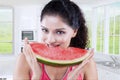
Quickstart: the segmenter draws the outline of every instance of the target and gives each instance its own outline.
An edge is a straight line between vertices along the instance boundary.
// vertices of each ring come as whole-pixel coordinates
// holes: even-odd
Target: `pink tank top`
[[[41,79],[39,80],[50,80],[50,79],[45,70],[44,64],[42,64],[42,72]],[[67,80],[67,76],[68,74],[72,69],[72,67],[69,67],[62,79],[63,80]],[[83,78],[82,74],[80,74],[77,79],[78,80],[83,80]]]

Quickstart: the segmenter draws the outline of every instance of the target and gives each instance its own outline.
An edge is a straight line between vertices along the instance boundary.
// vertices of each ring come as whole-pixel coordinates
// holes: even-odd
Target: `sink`
[[[113,73],[120,74],[120,56],[110,55],[105,55],[101,54],[103,55],[98,55],[95,59],[97,66],[98,67],[104,70],[105,70],[109,71]]]
[[[116,69],[120,69],[120,64],[115,62],[109,61],[97,61],[96,63],[110,68]]]

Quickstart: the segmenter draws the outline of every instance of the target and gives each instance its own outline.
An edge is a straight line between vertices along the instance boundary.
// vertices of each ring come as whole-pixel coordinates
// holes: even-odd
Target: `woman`
[[[40,30],[41,28],[41,34],[42,36],[40,41],[49,47],[59,47],[66,48],[70,46],[75,47],[86,49],[88,37],[87,28],[85,24],[85,20],[81,11],[78,6],[74,3],[68,0],[52,0],[44,7],[41,13],[41,25]],[[92,57],[93,53],[93,51],[91,51],[91,55],[85,60],[80,64],[75,66],[71,66],[59,67],[51,66],[47,65],[37,62],[36,58],[31,48],[27,39],[25,39],[25,45],[23,51],[20,55],[17,62],[14,76],[14,80],[97,80],[97,72],[95,63]]]

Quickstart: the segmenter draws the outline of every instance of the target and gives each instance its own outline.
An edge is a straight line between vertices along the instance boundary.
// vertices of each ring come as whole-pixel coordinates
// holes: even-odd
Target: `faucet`
[[[112,55],[110,56],[114,63],[111,65],[115,68],[120,68],[120,63],[118,58],[116,57],[118,56]]]

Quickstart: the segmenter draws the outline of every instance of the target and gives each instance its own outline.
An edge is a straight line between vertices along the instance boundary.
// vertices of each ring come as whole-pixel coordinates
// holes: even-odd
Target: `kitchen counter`
[[[114,55],[100,54],[96,54],[95,53],[94,58],[97,64],[98,74],[98,76],[99,80],[120,80],[120,55]]]

